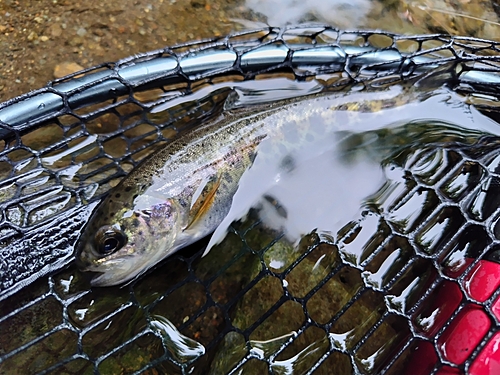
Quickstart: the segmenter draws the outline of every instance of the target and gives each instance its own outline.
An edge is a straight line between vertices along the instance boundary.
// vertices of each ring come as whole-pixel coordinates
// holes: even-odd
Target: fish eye
[[[95,237],[97,251],[102,255],[108,255],[117,251],[123,247],[127,241],[126,235],[122,231],[112,227],[107,226],[99,229]]]

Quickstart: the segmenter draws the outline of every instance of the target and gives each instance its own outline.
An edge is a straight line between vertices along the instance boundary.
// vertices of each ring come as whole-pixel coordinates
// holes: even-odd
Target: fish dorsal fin
[[[191,204],[191,207],[189,213],[188,223],[183,230],[187,230],[191,228],[208,212],[212,205],[215,199],[216,193],[221,183],[221,177],[215,175],[210,178],[206,180],[204,184],[202,183],[192,198],[196,200]],[[198,195],[196,193],[200,191]]]

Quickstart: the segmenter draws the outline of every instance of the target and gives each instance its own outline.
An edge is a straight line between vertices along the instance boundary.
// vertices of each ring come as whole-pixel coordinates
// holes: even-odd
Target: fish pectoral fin
[[[189,213],[188,224],[182,230],[187,230],[191,228],[208,212],[212,205],[215,199],[216,193],[221,183],[221,176],[215,176],[208,180],[203,187],[199,195],[191,206]]]

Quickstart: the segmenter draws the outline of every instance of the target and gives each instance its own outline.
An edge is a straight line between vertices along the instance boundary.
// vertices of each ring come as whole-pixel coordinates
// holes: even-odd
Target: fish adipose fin
[[[216,196],[216,194],[221,183],[221,176],[213,176],[211,179],[207,180],[205,184],[200,186],[195,194],[193,198],[196,199],[192,204],[189,212],[189,216],[188,223],[185,228],[183,228],[184,231],[188,230],[194,227],[199,220],[209,211],[212,206]],[[199,192],[201,188],[201,192],[197,193]]]

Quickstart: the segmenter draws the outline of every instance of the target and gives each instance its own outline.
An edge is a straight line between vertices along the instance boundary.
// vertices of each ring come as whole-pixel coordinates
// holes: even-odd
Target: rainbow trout
[[[408,109],[429,96],[429,91],[414,83],[403,86],[396,86],[375,92],[325,94],[288,100],[237,110],[228,110],[218,117],[182,136],[148,158],[130,173],[102,202],[91,218],[80,240],[81,244],[77,252],[77,262],[82,270],[96,273],[92,280],[93,286],[119,285],[138,276],[167,256],[213,232],[228,214],[241,177],[251,165],[258,152],[272,160],[277,154],[285,157],[306,142],[325,137],[332,132],[345,131],[363,132],[381,128],[376,118],[389,117],[394,124],[408,123],[415,114]],[[270,141],[265,148],[259,147],[265,139]],[[364,118],[362,114],[370,114],[370,118]],[[433,87],[440,87],[435,81]]]

